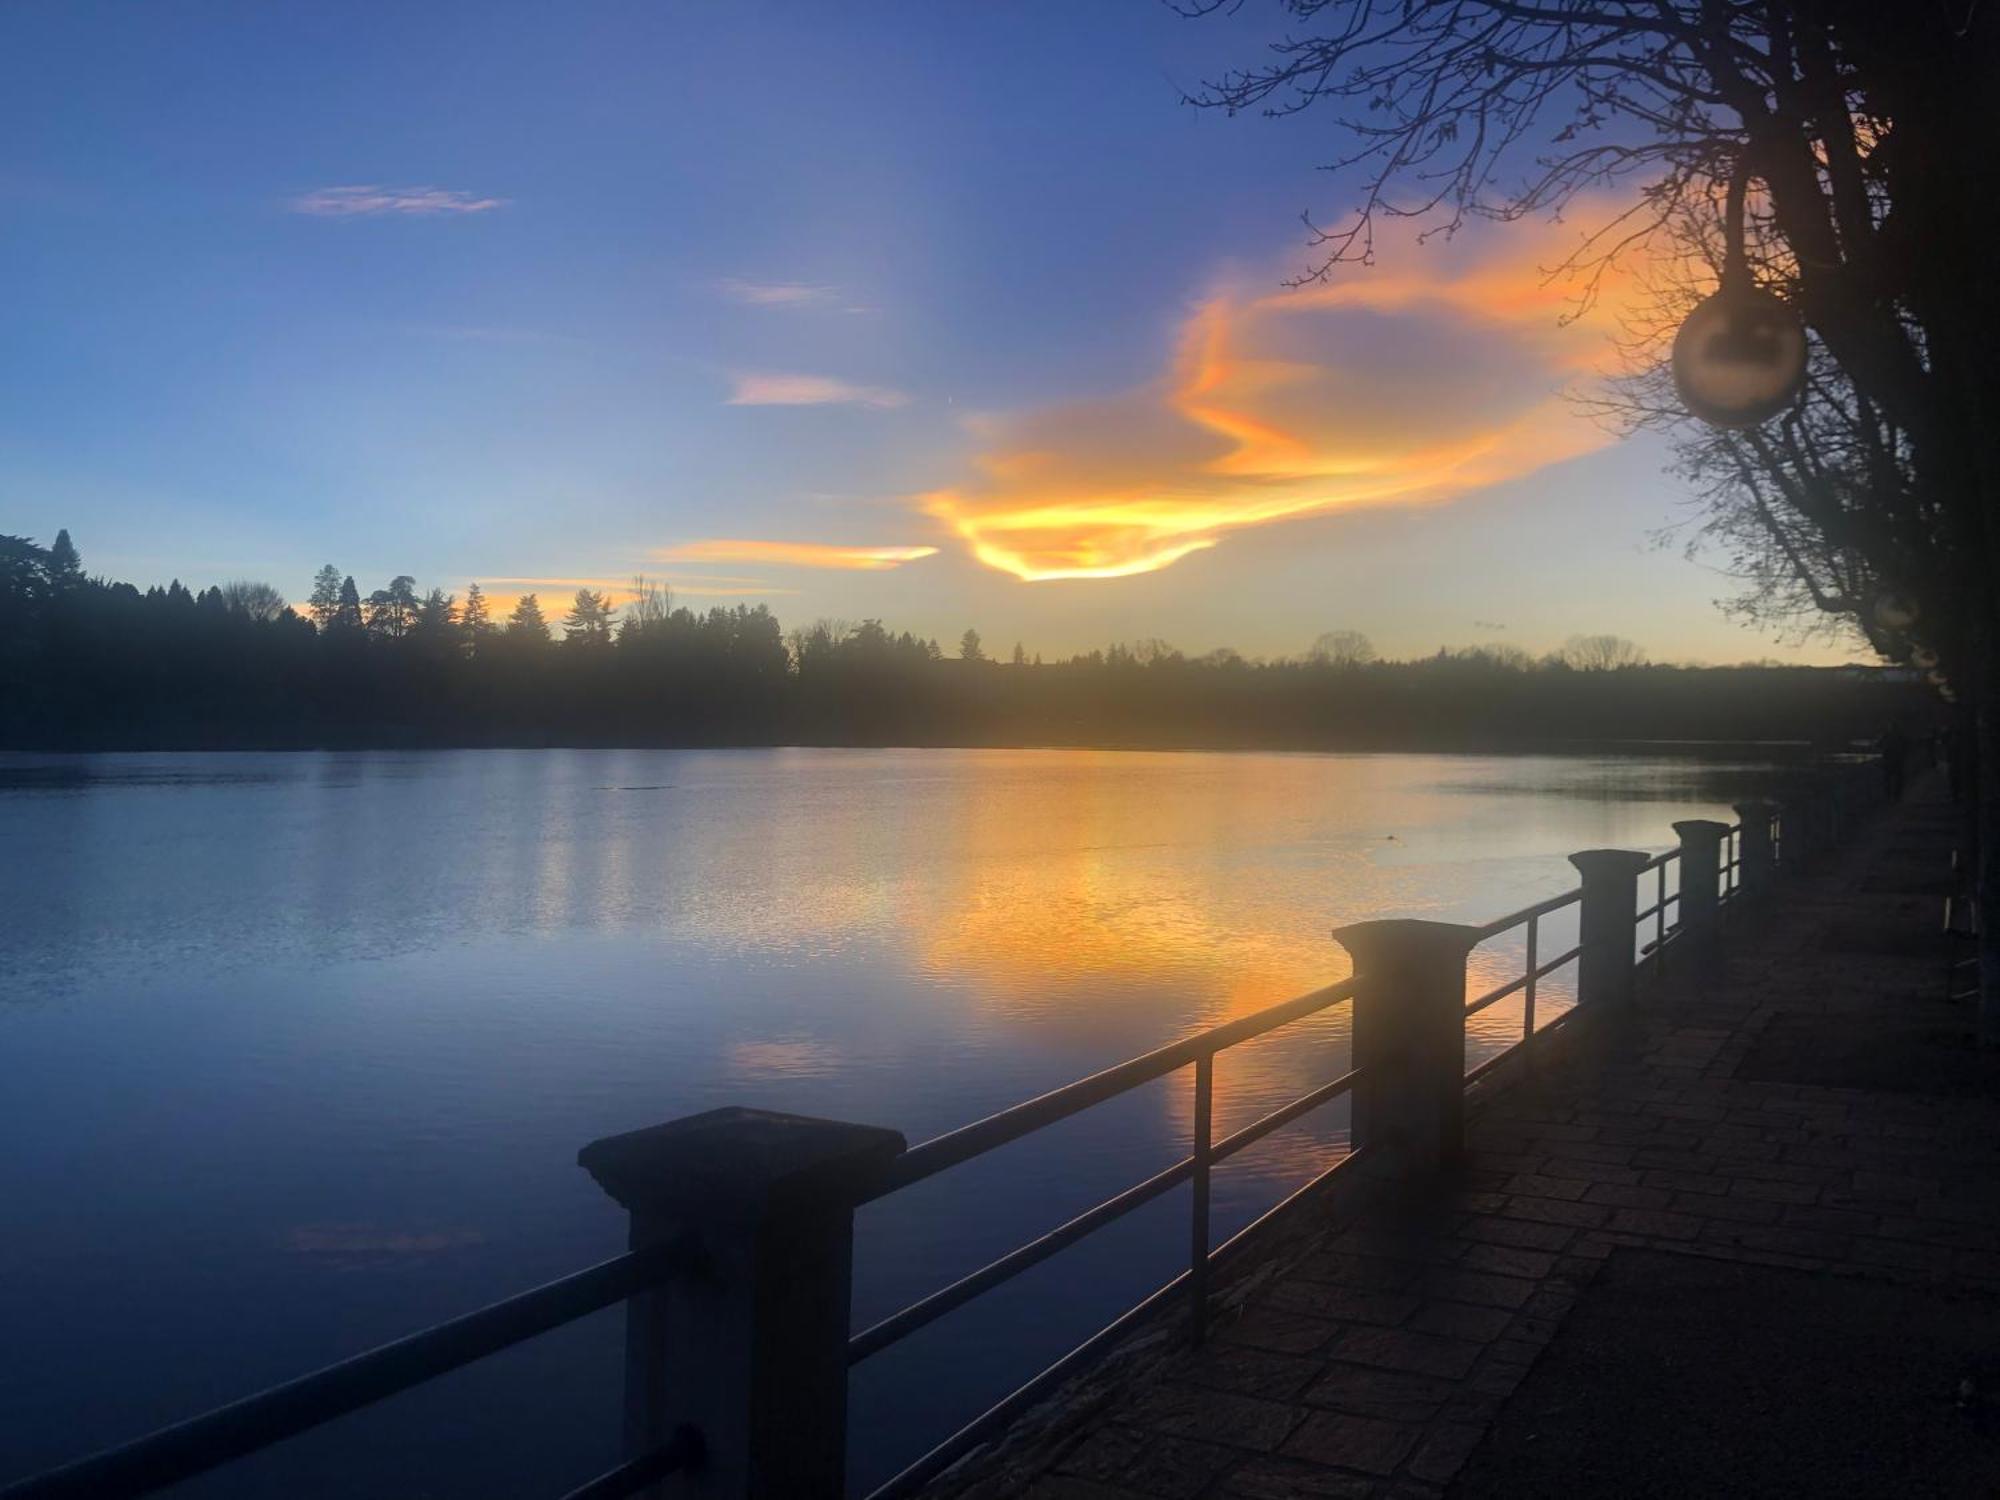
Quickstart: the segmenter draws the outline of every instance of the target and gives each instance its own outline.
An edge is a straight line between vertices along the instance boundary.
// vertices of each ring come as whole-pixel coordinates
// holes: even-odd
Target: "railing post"
[[[627,1458],[653,1452],[684,1422],[698,1428],[706,1456],[698,1471],[674,1475],[648,1494],[726,1500],[836,1499],[845,1488],[847,1360],[854,1204],[906,1143],[890,1130],[741,1108],[724,1108],[590,1143],[578,1161],[629,1213],[632,1248],[677,1244],[680,1271],[628,1303],[624,1427]]]
[[[1672,824],[1681,842],[1679,905],[1683,935],[1690,951],[1699,956],[1712,952],[1720,910],[1719,901],[1721,851],[1729,826],[1713,820],[1686,820]]]
[[[1580,1006],[1615,1006],[1630,1003],[1634,992],[1639,877],[1651,858],[1642,852],[1611,849],[1595,849],[1575,852],[1568,859],[1581,875],[1577,1001]]]
[[[1422,920],[1390,919],[1364,922],[1337,929],[1331,934],[1352,956],[1356,979],[1352,1025],[1352,1060],[1361,1075],[1355,1085],[1353,1125],[1356,1146],[1381,1154],[1391,1174],[1423,1175],[1455,1163],[1463,1156],[1465,981],[1467,955],[1480,938],[1480,928]]]
[[[1740,864],[1738,875],[1743,893],[1750,896],[1760,895],[1768,889],[1775,870],[1771,822],[1777,811],[1773,803],[1762,800],[1750,800],[1733,806],[1741,822]]]

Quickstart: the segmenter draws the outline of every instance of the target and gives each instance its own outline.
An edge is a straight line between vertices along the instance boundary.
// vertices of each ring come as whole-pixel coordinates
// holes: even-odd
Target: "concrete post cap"
[[[1698,841],[1708,838],[1719,840],[1729,833],[1729,825],[1714,820],[1696,819],[1675,822],[1672,826],[1683,842]]]
[[[1473,926],[1418,919],[1380,919],[1351,924],[1334,929],[1330,935],[1350,953],[1357,973],[1403,968],[1413,964],[1460,959],[1482,940],[1484,929]]]
[[[1642,852],[1618,849],[1591,849],[1573,852],[1567,859],[1586,880],[1623,875],[1635,875],[1651,862],[1652,856]]]
[[[741,1107],[725,1107],[592,1142],[579,1152],[578,1161],[606,1192],[629,1210],[686,1207],[762,1208],[781,1198],[788,1203],[835,1201],[855,1194],[907,1147],[903,1134],[888,1129]]]

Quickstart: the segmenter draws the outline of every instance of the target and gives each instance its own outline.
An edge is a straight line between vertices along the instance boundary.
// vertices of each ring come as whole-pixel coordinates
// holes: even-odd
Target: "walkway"
[[[1786,880],[1706,984],[1670,977],[1625,1023],[1599,1025],[1532,1081],[1503,1092],[1473,1117],[1467,1171],[1418,1202],[1313,1227],[1285,1268],[1246,1290],[1203,1352],[1163,1355],[1075,1393],[937,1488],[966,1500],[1280,1500],[1285,1497],[1684,1493],[1755,1492],[1864,1493],[1870,1463],[1884,1485],[1937,1493],[1996,1493],[2000,1438],[1976,1425],[1996,1399],[1977,1355],[2000,1349],[2000,1151],[2000,1070],[1961,1042],[1966,1014],[1944,1003],[1938,893],[1950,843],[1950,809],[1932,801],[1887,811],[1823,869]],[[1930,1351],[1915,1371],[1826,1355],[1832,1348]],[[1840,1482],[1807,1478],[1794,1445],[1809,1442]]]

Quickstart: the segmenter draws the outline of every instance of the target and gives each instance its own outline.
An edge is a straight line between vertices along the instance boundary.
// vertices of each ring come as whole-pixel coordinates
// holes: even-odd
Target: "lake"
[[[1756,758],[1222,754],[1020,750],[449,751],[0,758],[0,1204],[0,1479],[68,1459],[602,1259],[623,1249],[624,1217],[574,1163],[588,1140],[733,1102],[893,1126],[915,1142],[1139,1052],[1343,976],[1331,927],[1380,915],[1480,921],[1573,886],[1572,849],[1670,847],[1674,819],[1717,815],[1763,782]],[[175,1492],[219,1496],[556,1495],[617,1459],[620,1312],[613,1309]],[[1179,1269],[1186,1250],[1184,1188],[857,1369],[852,1407],[856,1480],[875,1483]],[[1191,1100],[1183,1073],[861,1211],[854,1324],[858,1328],[1186,1154]],[[1337,1074],[1346,1059],[1345,1006],[1224,1055],[1217,1067],[1218,1134]],[[1343,1151],[1344,1100],[1263,1141],[1216,1174],[1217,1241]],[[1478,1016],[1473,1059],[1519,1033],[1511,1001]],[[1520,951],[1501,942],[1474,955],[1475,987],[1512,977]],[[1544,933],[1545,954],[1573,942],[1573,910]],[[1548,1012],[1568,1004],[1567,972],[1543,991]]]

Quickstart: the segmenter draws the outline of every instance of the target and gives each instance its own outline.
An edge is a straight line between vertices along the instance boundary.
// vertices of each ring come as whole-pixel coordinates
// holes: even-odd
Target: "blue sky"
[[[1191,650],[1300,651],[1323,629],[1359,627],[1392,653],[1496,639],[1540,650],[1576,631],[1617,630],[1664,659],[1841,658],[1838,648],[1782,646],[1728,623],[1711,605],[1729,582],[1648,540],[1682,512],[1656,441],[1613,444],[1560,402],[1591,329],[1557,333],[1554,307],[1492,309],[1565,229],[1494,230],[1444,248],[1395,247],[1320,303],[1286,299],[1282,279],[1309,262],[1298,213],[1337,214],[1341,185],[1315,169],[1339,147],[1331,115],[1233,120],[1181,106],[1180,91],[1254,51],[1276,22],[1269,6],[1190,23],[1149,0],[1087,4],[441,4],[13,6],[0,20],[0,531],[74,534],[91,570],[142,582],[264,577],[297,597],[327,560],[372,589],[397,572],[456,590],[564,595],[568,580],[664,576],[686,603],[766,601],[789,623],[870,616],[951,641],[966,625],[1049,654],[1153,635]],[[936,549],[903,561],[770,547]]]

